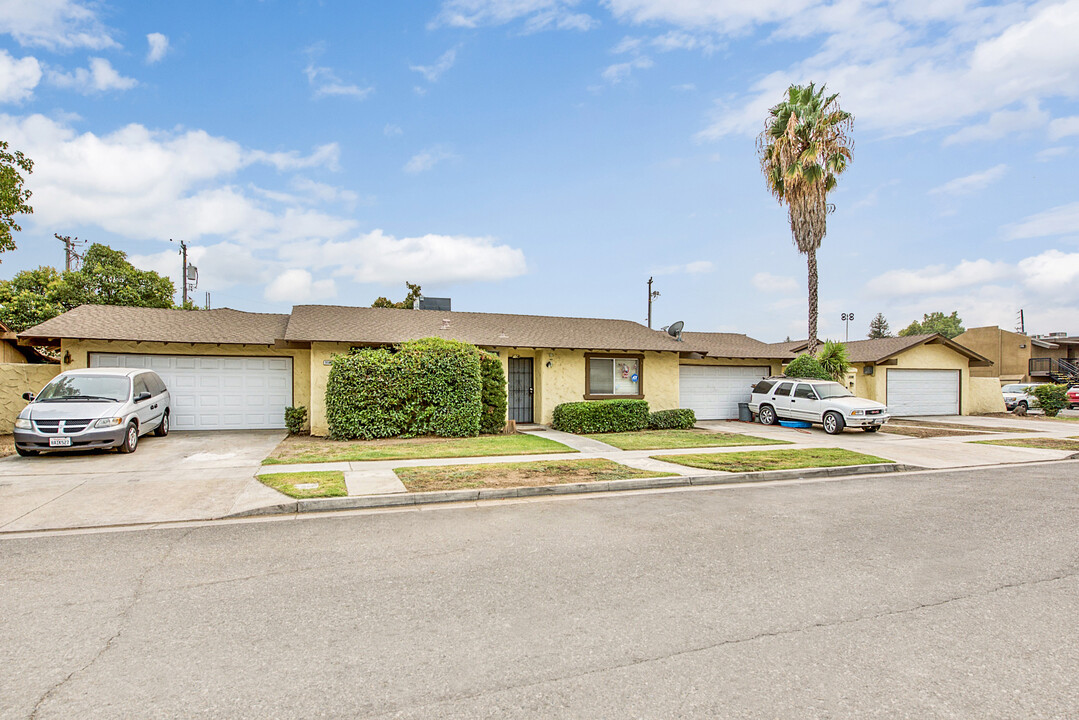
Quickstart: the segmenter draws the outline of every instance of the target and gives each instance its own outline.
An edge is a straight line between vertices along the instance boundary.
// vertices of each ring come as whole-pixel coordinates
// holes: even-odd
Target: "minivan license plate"
[[[49,443],[50,447],[67,447],[71,446],[71,438],[68,438],[50,438]]]

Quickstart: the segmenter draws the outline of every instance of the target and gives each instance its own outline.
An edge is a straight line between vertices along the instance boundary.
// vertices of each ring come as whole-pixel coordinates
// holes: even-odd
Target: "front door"
[[[508,363],[509,376],[508,381],[508,419],[521,423],[533,423],[533,358],[509,358]]]

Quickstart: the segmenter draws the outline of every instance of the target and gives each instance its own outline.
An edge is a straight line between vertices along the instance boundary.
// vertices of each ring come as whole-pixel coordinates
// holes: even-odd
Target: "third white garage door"
[[[959,415],[960,383],[960,370],[937,370],[887,369],[887,405],[891,415],[900,416]]]
[[[284,357],[177,356],[91,353],[90,367],[114,367],[147,368],[155,371],[165,383],[171,395],[171,428],[177,430],[242,429],[284,429],[284,408],[292,404],[292,359]]]
[[[681,365],[680,370],[680,407],[693,409],[698,420],[736,418],[738,414],[738,403],[749,401],[752,387],[759,379],[769,376],[770,368],[765,367],[711,366]]]

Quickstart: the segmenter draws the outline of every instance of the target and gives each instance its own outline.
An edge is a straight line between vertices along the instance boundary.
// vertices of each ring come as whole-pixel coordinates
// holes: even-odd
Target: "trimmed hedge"
[[[833,380],[832,376],[824,369],[819,361],[813,356],[809,354],[802,354],[793,360],[787,367],[784,372],[785,376],[791,378],[798,378],[828,380]]]
[[[306,434],[307,424],[307,409],[303,406],[290,406],[285,408],[284,418],[286,426],[290,435],[299,435]]]
[[[696,420],[694,411],[691,409],[673,409],[653,412],[649,415],[649,423],[648,427],[651,429],[689,429],[694,427]]]
[[[486,434],[496,434],[502,432],[506,424],[507,402],[507,390],[506,379],[501,361],[498,356],[481,351],[480,357],[482,388],[481,395],[482,413],[480,423],[480,432]]]
[[[558,430],[579,434],[633,431],[647,428],[649,424],[649,410],[647,400],[625,400],[613,399],[609,400],[564,403],[555,407],[553,415],[553,427]]]
[[[481,397],[482,386],[480,351],[473,345],[435,337],[402,343],[395,351],[365,348],[333,358],[326,391],[326,406],[330,437],[334,439],[368,439],[430,435],[449,437],[466,437],[479,435],[482,410]]]

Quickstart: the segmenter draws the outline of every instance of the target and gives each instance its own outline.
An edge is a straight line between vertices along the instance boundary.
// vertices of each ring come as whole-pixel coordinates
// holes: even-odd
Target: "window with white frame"
[[[588,358],[587,375],[588,379],[587,396],[639,396],[641,392],[641,359],[636,357],[605,357],[597,356]]]

